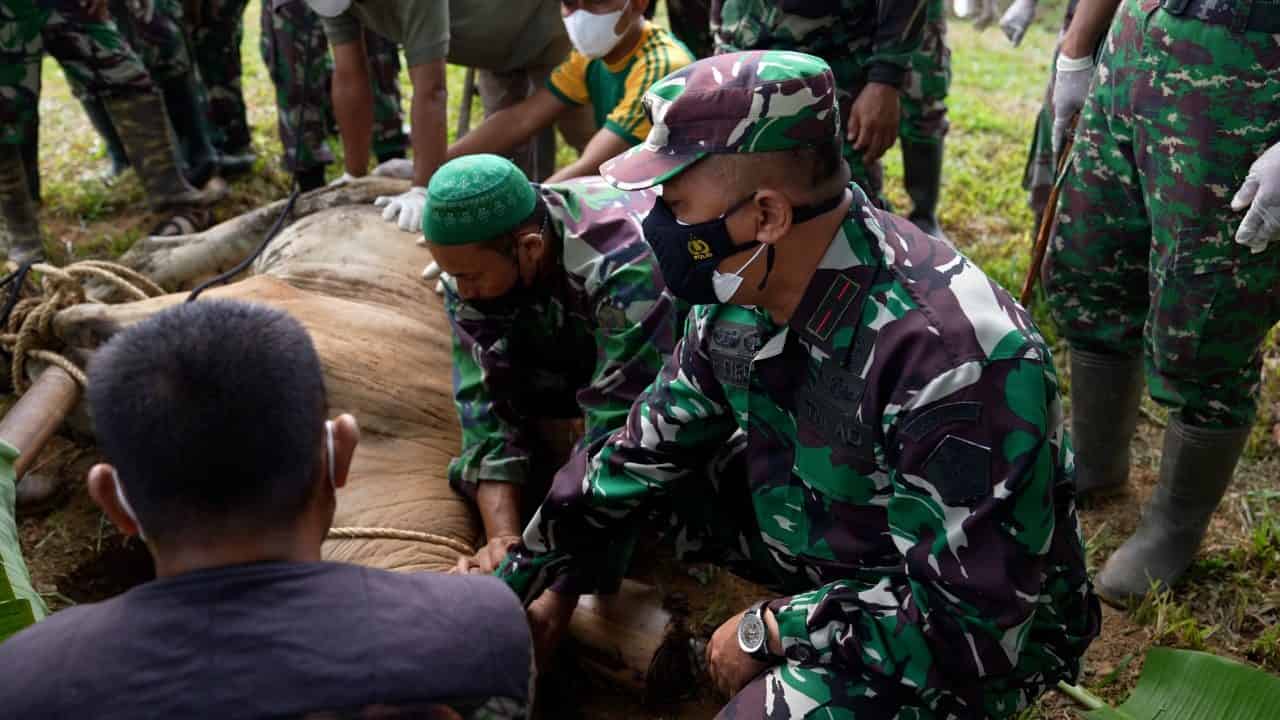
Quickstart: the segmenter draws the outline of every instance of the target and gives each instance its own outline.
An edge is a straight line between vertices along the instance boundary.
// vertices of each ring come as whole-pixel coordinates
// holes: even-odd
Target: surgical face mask
[[[305,0],[309,8],[322,17],[327,18],[331,18],[336,17],[346,11],[351,6],[351,0]]]
[[[124,493],[122,483],[116,470],[113,467],[111,470],[114,482],[116,496],[121,508],[124,512],[136,526],[139,538],[146,541],[146,534],[142,526]]]
[[[335,449],[334,440],[334,423],[330,420],[326,420],[325,424],[326,436],[327,466],[327,475],[330,483],[335,492],[337,491],[336,480]]]
[[[615,31],[615,27],[629,5],[629,0],[620,11],[598,15],[579,8],[563,19],[567,32],[574,47],[584,56],[590,59],[602,58],[616,47],[622,36]]]
[[[717,299],[721,303],[729,303],[734,294],[738,291],[743,281],[742,272],[753,263],[768,246],[761,244],[751,258],[736,271],[730,274],[722,273],[717,269],[714,273],[712,279],[713,289]]]

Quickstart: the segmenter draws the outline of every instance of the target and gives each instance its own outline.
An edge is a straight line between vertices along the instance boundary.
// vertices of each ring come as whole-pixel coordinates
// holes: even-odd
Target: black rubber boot
[[[1142,358],[1090,352],[1072,347],[1069,354],[1071,378],[1071,438],[1075,454],[1076,488],[1079,495],[1106,494],[1120,490],[1127,484],[1130,468],[1130,443],[1136,428],[1143,385]]]
[[[186,206],[209,206],[226,196],[225,184],[220,188],[205,190],[195,188],[189,184],[180,169],[177,148],[164,103],[158,93],[143,93],[132,96],[109,98],[103,101],[141,182],[146,190],[149,204],[156,209]]]
[[[0,248],[7,252],[9,260],[19,263],[41,260],[44,256],[41,234],[34,200],[29,192],[27,175],[21,149],[16,145],[0,143],[0,235]]]
[[[937,211],[940,195],[943,160],[943,142],[927,143],[908,141],[903,139],[902,150],[905,188],[914,205],[908,219],[925,232],[944,241],[951,242],[939,225]]]
[[[1113,605],[1124,606],[1144,596],[1154,586],[1167,587],[1175,583],[1190,565],[1201,543],[1211,517],[1228,487],[1251,428],[1206,429],[1187,425],[1175,418],[1171,420],[1165,434],[1159,483],[1144,511],[1140,527],[1108,560],[1095,582],[1098,595]]]
[[[296,179],[301,192],[306,192],[320,188],[325,185],[325,168],[323,165],[296,172]]]
[[[103,174],[104,178],[113,178],[124,172],[130,165],[125,149],[102,101],[94,97],[79,98],[91,123],[103,141],[110,164],[110,169]]]
[[[205,115],[197,101],[193,83],[198,82],[193,70],[185,74],[159,83],[171,125],[177,138],[179,151],[184,163],[184,174],[192,186],[201,187],[219,171],[218,156],[213,146]]]

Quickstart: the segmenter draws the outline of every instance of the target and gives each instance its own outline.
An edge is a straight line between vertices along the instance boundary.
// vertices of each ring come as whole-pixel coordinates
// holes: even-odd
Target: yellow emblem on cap
[[[695,237],[690,239],[688,246],[689,253],[694,260],[704,260],[712,257],[711,249],[706,242]]]

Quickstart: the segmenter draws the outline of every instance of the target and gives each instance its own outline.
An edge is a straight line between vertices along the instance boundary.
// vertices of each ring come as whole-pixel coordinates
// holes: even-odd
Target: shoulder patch
[[[971,424],[980,420],[982,405],[978,402],[954,402],[932,407],[911,417],[899,431],[905,438],[914,442],[922,441],[940,428],[959,423]]]
[[[989,448],[953,435],[947,435],[931,453],[925,465],[925,473],[930,483],[938,490],[943,502],[952,507],[971,506],[991,493],[991,452]]]
[[[711,325],[708,349],[715,377],[724,385],[741,388],[748,388],[750,376],[752,359],[762,346],[758,328],[741,323],[721,321]]]

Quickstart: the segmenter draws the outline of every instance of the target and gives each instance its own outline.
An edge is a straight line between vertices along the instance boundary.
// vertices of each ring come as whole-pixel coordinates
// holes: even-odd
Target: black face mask
[[[675,296],[692,304],[716,304],[720,302],[715,293],[713,279],[716,269],[724,259],[753,250],[762,243],[755,241],[735,246],[727,227],[727,218],[754,199],[754,193],[733,205],[716,219],[700,223],[686,224],[679,221],[660,195],[642,224],[644,234],[658,260],[666,286]],[[844,190],[833,197],[810,206],[794,206],[792,210],[792,224],[803,223],[837,207],[844,200]],[[757,289],[764,289],[774,263],[775,246],[770,245],[766,252],[766,272]]]

